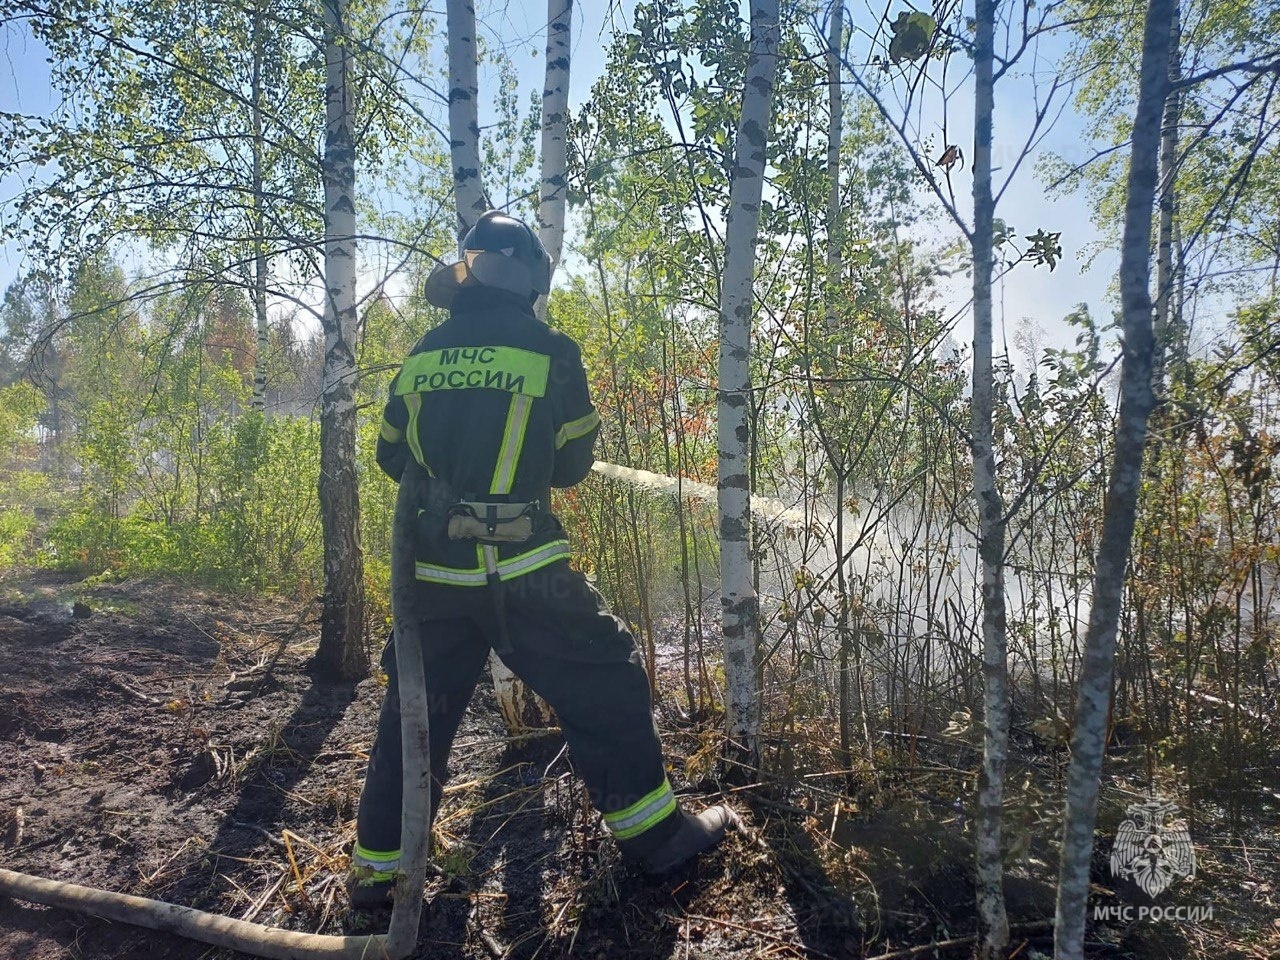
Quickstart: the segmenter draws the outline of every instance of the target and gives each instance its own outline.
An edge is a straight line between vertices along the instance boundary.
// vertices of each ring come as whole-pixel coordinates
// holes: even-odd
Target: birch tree
[[[727,732],[731,745],[753,769],[758,762],[760,714],[758,601],[753,582],[751,557],[750,438],[751,379],[749,362],[754,298],[754,270],[780,32],[778,0],[750,0],[750,52],[745,75],[730,188],[720,309],[718,417],[718,520],[721,551],[721,588],[722,624],[725,653]]]
[[[1009,516],[998,483],[993,427],[995,411],[992,291],[996,205],[1050,121],[1060,97],[1073,81],[1069,73],[1056,76],[1037,97],[1035,113],[1022,136],[1017,158],[998,187],[993,182],[992,149],[996,86],[1043,37],[1059,27],[1059,11],[1024,0],[1001,11],[1000,0],[976,0],[973,18],[966,26],[958,4],[939,11],[951,21],[940,25],[923,12],[901,13],[890,26],[893,35],[885,55],[872,60],[890,73],[898,63],[920,61],[921,70],[901,74],[902,110],[890,110],[879,80],[869,81],[862,67],[845,62],[859,88],[872,100],[910,154],[918,173],[965,237],[972,255],[973,359],[970,433],[967,439],[973,459],[973,491],[977,514],[977,553],[981,570],[983,697],[983,756],[976,800],[975,873],[980,955],[986,959],[1004,955],[1009,935],[1003,890],[1002,813],[1008,748],[1009,694],[1004,563]],[[947,45],[972,49],[974,105],[972,171],[972,221],[963,215],[952,183],[962,153],[958,144],[948,142],[945,121],[940,155],[936,158],[920,153],[921,131],[911,123],[926,84],[921,82],[937,48],[935,36],[945,36]],[[1055,236],[1039,231],[1023,260],[1053,265]],[[1006,52],[997,60],[994,47],[997,19],[1008,32]],[[945,118],[947,94],[942,92]]]
[[[1153,405],[1152,375],[1154,344],[1150,274],[1152,212],[1157,184],[1163,115],[1170,86],[1169,61],[1177,0],[1149,0],[1146,13],[1138,99],[1133,127],[1119,278],[1122,298],[1122,360],[1119,413],[1116,440],[1092,590],[1092,600],[1075,711],[1055,919],[1055,956],[1060,960],[1081,960],[1084,955],[1084,934],[1100,776],[1110,704],[1117,627],[1142,478],[1142,463],[1149,415]]]
[[[549,0],[541,140],[541,185],[538,212],[539,237],[549,253],[554,271],[562,252],[566,206],[566,140],[567,132],[572,0]],[[496,654],[491,653],[489,663],[500,710],[511,734],[549,725],[552,721],[552,712],[549,706],[507,667]],[[545,321],[549,297],[540,298],[535,308],[538,319]]]
[[[1153,360],[1153,386],[1158,395],[1163,393],[1166,367],[1171,341],[1175,335],[1173,310],[1175,275],[1175,253],[1174,236],[1178,155],[1178,128],[1181,116],[1181,97],[1177,85],[1180,78],[1180,19],[1177,0],[1174,1],[1171,17],[1168,66],[1169,89],[1164,103],[1159,158],[1160,170],[1155,317],[1155,352]]]
[[[549,0],[541,138],[541,184],[538,211],[539,238],[550,256],[553,272],[560,259],[564,238],[567,187],[566,160],[572,0]],[[552,712],[549,706],[507,667],[496,654],[491,653],[489,662],[499,706],[511,734],[549,725],[552,721]],[[545,322],[549,297],[542,297],[534,308],[538,317]]]
[[[843,28],[844,0],[832,0],[826,54],[829,121],[827,160],[828,194],[827,207],[827,278],[826,321],[829,334],[834,334],[838,324],[836,309],[836,295],[843,268],[842,248],[843,230],[840,189],[840,153],[843,136],[843,114],[844,106],[841,83],[841,52],[843,40]]]
[[[991,154],[994,101],[994,32],[997,0],[977,0],[975,11],[974,59],[975,93],[973,179],[974,216],[971,243],[973,258],[973,345],[974,353],[971,434],[974,468],[974,492],[978,510],[978,549],[982,574],[982,651],[984,682],[983,758],[977,798],[975,857],[981,955],[988,958],[1002,956],[1008,944],[1009,931],[1003,891],[1002,838],[1002,809],[1008,744],[1009,704],[1005,594],[1004,590],[1005,510],[997,485],[993,431],[994,399],[992,305],[991,287],[994,208],[991,180]]]
[[[450,149],[452,164],[458,235],[460,241],[488,208],[481,175],[477,64],[476,27],[473,0],[447,0],[446,6],[448,55],[450,80],[448,100]]]
[[[346,28],[347,0],[323,0],[323,16],[326,75],[326,122],[323,160],[325,298],[322,322],[325,342],[321,415],[321,465],[319,488],[324,545],[324,596],[317,664],[322,674],[333,679],[356,679],[368,673],[362,645],[364,616],[363,563],[359,532],[359,506],[355,465],[356,410],[354,400],[355,383],[356,285],[355,162],[349,40]]]
[[[479,126],[476,30],[473,0],[447,0],[448,53],[450,76],[449,103],[449,131],[459,243],[488,207],[481,170],[481,143]],[[491,651],[488,662],[499,707],[510,734],[518,734],[550,723],[550,708]],[[546,99],[553,87],[563,87],[562,104],[567,104],[569,60],[568,37],[571,0],[561,3],[551,0],[548,30]],[[560,107],[559,158],[560,182],[564,182],[564,106]],[[564,201],[562,188],[559,199],[558,236],[563,237]],[[544,115],[544,184],[548,172],[545,145],[549,136]],[[547,216],[554,219],[555,198],[547,198]],[[543,205],[539,204],[540,235],[542,231]],[[553,59],[558,80],[552,83]],[[545,301],[541,308],[545,316]]]
[[[570,68],[572,0],[549,0],[542,115],[541,158],[541,184],[538,212],[539,236],[550,257],[553,271],[561,259],[565,227],[567,180],[567,139]],[[539,318],[545,320],[548,298],[544,298],[536,305]]]
[[[268,260],[265,237],[264,168],[265,143],[263,109],[263,75],[264,69],[263,30],[263,12],[259,6],[252,10],[252,58],[249,107],[251,118],[251,207],[253,250],[253,279],[252,296],[255,317],[256,347],[252,401],[252,408],[260,413],[265,410],[267,360],[269,351],[269,334],[267,304],[268,284]]]

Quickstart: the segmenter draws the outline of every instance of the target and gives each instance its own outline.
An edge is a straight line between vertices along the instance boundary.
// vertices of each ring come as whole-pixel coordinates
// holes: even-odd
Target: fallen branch
[[[1263,712],[1223,698],[1194,689],[1184,689],[1179,690],[1179,692],[1203,704],[1213,707],[1234,710],[1258,722],[1267,722],[1270,718],[1264,715]]]
[[[117,677],[112,677],[111,682],[117,689],[134,699],[150,706],[158,706],[164,702],[152,697],[140,691]]]
[[[504,960],[508,950],[491,934],[485,929],[479,915],[479,905],[477,901],[473,906],[468,917],[468,923],[487,952],[496,960]]]

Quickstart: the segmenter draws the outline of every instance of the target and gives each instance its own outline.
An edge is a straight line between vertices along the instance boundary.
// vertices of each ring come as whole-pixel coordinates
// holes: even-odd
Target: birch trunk
[[[253,52],[251,84],[252,109],[252,175],[253,201],[252,220],[254,256],[253,304],[256,324],[256,347],[252,401],[252,409],[262,413],[265,408],[266,382],[266,365],[269,346],[266,302],[267,294],[267,259],[265,251],[265,226],[263,187],[264,180],[263,167],[264,137],[262,111],[262,82],[263,58],[262,13],[260,8],[254,7],[252,32]]]
[[[474,4],[473,0],[446,0],[450,81],[449,102],[449,125],[458,233],[461,240],[488,208],[481,175],[478,111],[477,49]]]
[[[326,66],[326,136],[322,164],[325,204],[325,306],[322,319],[325,339],[321,409],[321,460],[319,477],[325,580],[321,634],[315,663],[321,675],[329,679],[355,679],[367,675],[368,666],[363,647],[364,596],[362,556],[359,535],[359,509],[355,465],[355,436],[356,432],[354,343],[356,320],[355,161],[352,133],[353,115],[349,75],[349,50],[345,34],[345,0],[325,0],[323,5]]]
[[[838,321],[835,306],[838,288],[843,268],[842,255],[843,227],[840,196],[839,166],[842,137],[843,103],[841,80],[841,55],[843,35],[843,14],[844,0],[833,0],[828,38],[827,61],[829,118],[829,133],[827,163],[828,187],[827,216],[827,287],[826,322],[828,335],[837,333]]]
[[[541,185],[538,219],[539,237],[551,258],[553,271],[561,256],[566,210],[566,160],[572,0],[549,0],[542,124]],[[491,654],[489,664],[498,703],[509,733],[518,734],[533,728],[549,726],[554,720],[550,707],[513,673],[495,654]],[[534,308],[539,319],[545,321],[549,297],[543,297]]]
[[[751,557],[750,459],[750,345],[755,257],[780,30],[778,0],[750,0],[750,46],[731,179],[720,315],[718,418],[718,513],[721,548],[721,597],[725,653],[727,733],[733,747],[752,770],[757,764],[760,717],[758,600],[753,583]]]
[[[1148,0],[1138,98],[1134,120],[1119,279],[1122,298],[1122,359],[1119,415],[1113,461],[1097,558],[1072,739],[1055,921],[1055,957],[1059,960],[1081,960],[1084,955],[1084,934],[1099,785],[1113,677],[1117,627],[1140,487],[1148,418],[1153,405],[1152,374],[1154,346],[1150,284],[1151,220],[1157,185],[1162,113],[1170,90],[1169,64],[1176,0]]]
[[[835,371],[832,362],[839,349],[837,304],[842,271],[843,216],[840,201],[840,151],[843,133],[843,101],[841,81],[844,0],[833,0],[831,5],[826,56],[829,121],[827,164],[828,187],[827,208],[825,319],[828,347],[823,353],[821,370],[828,375]],[[836,585],[840,603],[836,621],[838,642],[839,745],[841,766],[848,772],[853,768],[850,721],[851,709],[850,659],[853,647],[849,624],[850,601],[845,566],[844,510],[837,506],[835,514],[834,554],[836,558]],[[838,437],[834,444],[825,444],[835,477],[835,504],[845,503],[845,479],[844,450]],[[834,384],[827,384],[827,395],[833,411],[842,414],[842,390]],[[846,781],[852,780],[852,774],[846,773]]]
[[[570,69],[572,0],[548,0],[548,30],[545,57],[545,78],[543,96],[541,141],[541,183],[538,215],[540,240],[550,256],[553,270],[561,259],[565,227],[567,180],[567,134]],[[549,297],[540,300],[535,308],[539,319],[545,320]]]
[[[1006,653],[1006,619],[1003,570],[1005,543],[1005,510],[997,488],[993,432],[994,400],[992,353],[993,338],[991,285],[994,203],[991,184],[992,143],[994,31],[997,0],[977,0],[974,49],[975,93],[973,184],[974,216],[973,237],[974,361],[972,399],[972,437],[974,465],[974,490],[978,513],[978,550],[982,571],[982,617],[984,696],[982,767],[977,797],[975,856],[976,903],[979,922],[979,955],[993,960],[1004,955],[1010,937],[1003,888],[1002,833],[1002,806],[1008,743],[1009,699]]]
[[[1176,205],[1176,185],[1178,138],[1178,129],[1181,114],[1179,93],[1175,87],[1180,77],[1180,19],[1178,6],[1175,1],[1170,32],[1168,71],[1171,88],[1164,103],[1160,147],[1160,182],[1157,251],[1157,265],[1153,383],[1157,396],[1163,395],[1170,348],[1176,340],[1181,341],[1181,331],[1176,329],[1172,309],[1175,271],[1173,234]]]
[[[481,175],[475,14],[473,0],[447,0],[447,20],[450,78],[449,113],[451,152],[459,242],[488,208]],[[516,735],[550,725],[551,709],[491,651],[488,662],[498,704],[509,734]],[[565,36],[565,94],[567,98],[568,53]]]

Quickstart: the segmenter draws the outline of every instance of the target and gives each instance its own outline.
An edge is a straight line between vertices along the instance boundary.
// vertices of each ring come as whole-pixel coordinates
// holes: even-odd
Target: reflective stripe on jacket
[[[528,305],[503,292],[478,289],[460,295],[448,320],[422,337],[393,380],[381,427],[376,458],[383,470],[397,482],[411,455],[459,499],[541,503],[543,509],[531,540],[497,547],[500,579],[512,579],[568,556],[568,542],[560,523],[549,511],[550,487],[569,487],[583,480],[591,468],[599,418],[591,402],[578,345],[569,337],[539,322]],[[417,574],[422,581],[463,586],[482,586],[486,583],[483,553],[475,541],[449,541],[438,524],[420,529]]]

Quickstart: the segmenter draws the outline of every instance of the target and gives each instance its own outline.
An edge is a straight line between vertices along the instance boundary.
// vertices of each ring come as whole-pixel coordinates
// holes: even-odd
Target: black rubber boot
[[[351,909],[356,910],[392,909],[392,897],[395,881],[390,879],[384,880],[365,879],[358,876],[355,870],[347,875],[346,884]]]
[[[653,876],[664,875],[691,861],[699,855],[717,845],[723,838],[728,827],[737,823],[736,815],[729,806],[719,805],[707,809],[695,816],[680,809],[675,816],[682,818],[679,827],[663,844],[643,858],[641,866],[646,873]]]

